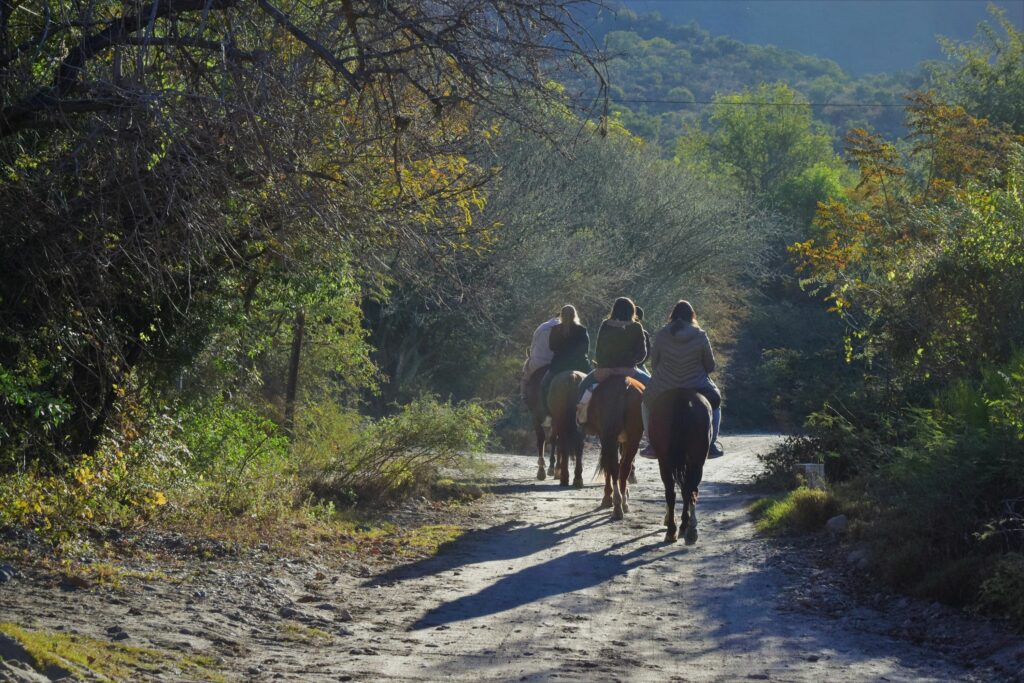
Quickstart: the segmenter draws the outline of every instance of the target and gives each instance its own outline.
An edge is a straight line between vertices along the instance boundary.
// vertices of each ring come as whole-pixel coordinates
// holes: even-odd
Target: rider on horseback
[[[525,403],[527,396],[527,385],[532,376],[537,372],[548,367],[552,361],[554,355],[549,344],[551,330],[560,322],[559,318],[552,318],[538,325],[533,334],[528,357],[524,364],[520,387],[520,395]]]
[[[645,385],[651,380],[651,376],[645,371],[637,367],[646,360],[648,351],[643,326],[636,320],[636,306],[630,298],[620,297],[615,301],[607,319],[602,322],[598,335],[595,353],[595,363],[596,369],[588,374],[581,384],[581,417],[585,416],[589,396],[595,384],[611,375],[628,375]]]
[[[652,406],[659,395],[669,389],[692,389],[704,396],[712,406],[712,432],[710,454],[718,457],[724,452],[717,440],[721,421],[721,392],[708,375],[717,366],[707,333],[699,327],[694,309],[689,302],[682,300],[673,307],[669,322],[655,334],[651,352],[651,363],[653,378],[647,386],[644,396],[645,406]]]
[[[543,396],[547,396],[552,378],[562,372],[570,371],[591,372],[591,363],[589,357],[589,334],[586,327],[581,324],[575,307],[571,305],[564,305],[561,311],[559,324],[551,328],[549,338],[549,348],[553,356],[543,384]]]

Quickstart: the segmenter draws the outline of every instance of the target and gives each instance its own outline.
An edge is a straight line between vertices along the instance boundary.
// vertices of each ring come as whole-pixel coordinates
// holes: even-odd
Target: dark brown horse
[[[569,486],[569,461],[570,453],[575,459],[575,473],[572,486],[582,488],[583,435],[576,423],[576,408],[579,395],[579,386],[585,376],[581,371],[567,371],[555,375],[550,384],[547,401],[552,420],[550,438],[555,443],[556,461],[555,471],[560,480],[560,486]]]
[[[627,482],[643,431],[642,410],[643,385],[629,377],[615,375],[603,380],[594,391],[587,412],[586,430],[599,436],[601,445],[600,468],[605,477],[605,489],[601,508],[613,507],[612,519],[619,520],[629,509],[626,499],[628,495]]]
[[[531,421],[535,433],[538,456],[538,464],[537,479],[541,481],[545,480],[544,454],[546,445],[549,446],[550,454],[549,475],[554,476],[555,457],[554,444],[548,437],[548,430],[544,424],[546,419],[549,415],[545,401],[542,395],[542,383],[549,366],[545,366],[533,372],[525,386],[525,403],[531,415]]]
[[[651,444],[657,454],[661,476],[664,486],[667,509],[664,523],[667,528],[665,542],[677,541],[677,529],[682,528],[686,545],[696,543],[698,536],[695,507],[698,499],[698,489],[711,442],[711,407],[707,399],[697,392],[689,389],[672,389],[658,396],[651,408],[649,423],[649,436]],[[680,527],[675,524],[674,513],[677,483],[680,488],[683,502]]]

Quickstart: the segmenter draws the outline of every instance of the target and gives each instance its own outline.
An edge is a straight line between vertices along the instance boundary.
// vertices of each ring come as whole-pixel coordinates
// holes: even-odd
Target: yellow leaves
[[[87,466],[79,466],[73,472],[73,476],[80,486],[89,486],[91,482],[95,479],[95,473]]]

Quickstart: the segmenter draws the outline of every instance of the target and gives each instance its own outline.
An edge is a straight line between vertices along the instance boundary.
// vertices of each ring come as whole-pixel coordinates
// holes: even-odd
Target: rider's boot
[[[724,454],[724,450],[718,440],[722,416],[721,407],[712,410],[712,438],[709,452],[713,456],[720,456]]]
[[[639,452],[642,457],[651,458],[657,457],[656,454],[649,441],[649,431],[648,427],[649,423],[650,411],[646,401],[642,405],[642,418],[644,429],[644,440],[647,442]]]

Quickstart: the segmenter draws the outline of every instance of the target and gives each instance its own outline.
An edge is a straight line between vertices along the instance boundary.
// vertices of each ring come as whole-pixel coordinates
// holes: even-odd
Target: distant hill
[[[942,58],[935,36],[940,35],[959,40],[971,38],[979,21],[986,20],[988,3],[984,0],[775,0],[738,1],[707,0],[620,0],[620,4],[641,15],[658,12],[666,21],[682,25],[694,20],[715,35],[727,36],[749,43],[773,45],[833,60],[853,75],[911,70],[922,61]],[[1018,26],[1024,25],[1024,1],[997,0],[993,4],[1005,9],[1008,18]]]
[[[610,59],[608,70],[613,107],[628,128],[658,146],[666,156],[671,154],[674,143],[686,123],[702,117],[709,109],[707,103],[717,94],[726,94],[752,88],[763,82],[785,81],[815,105],[814,116],[832,126],[838,137],[852,127],[859,125],[891,137],[902,134],[904,94],[923,85],[924,78],[920,71],[872,75],[855,79],[834,61],[770,45],[751,44],[709,32],[696,23],[678,24],[657,15],[641,15],[629,10],[595,12],[584,21],[592,37],[605,47]],[[719,6],[752,4],[720,2]]]

